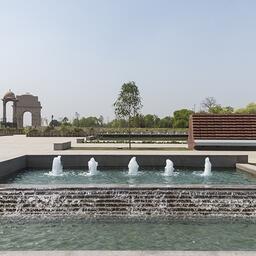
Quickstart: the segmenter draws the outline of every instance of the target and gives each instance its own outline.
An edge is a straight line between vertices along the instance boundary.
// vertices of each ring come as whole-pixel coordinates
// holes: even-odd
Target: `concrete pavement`
[[[178,150],[162,150],[164,151],[158,150],[104,150],[104,148],[109,147],[127,147],[127,144],[102,144],[96,143],[76,144],[76,138],[70,137],[27,137],[23,135],[15,135],[13,136],[4,136],[0,137],[0,161],[10,159],[19,156],[24,155],[47,154],[63,154],[61,155],[70,154],[76,155],[83,154],[90,154],[95,155],[104,154],[108,155],[119,154],[131,155],[135,154],[164,155],[173,155],[177,154],[188,155],[221,155],[249,155],[249,162],[256,163],[256,151],[189,151],[179,150],[180,147],[186,146],[186,144],[136,144],[136,147],[150,147],[154,148],[159,147],[174,147]],[[60,142],[64,142],[67,141],[72,141],[72,147],[84,147],[88,150],[76,150],[54,151],[53,148],[53,143]],[[89,150],[87,149],[94,147],[103,147],[103,150],[94,150],[96,149]]]

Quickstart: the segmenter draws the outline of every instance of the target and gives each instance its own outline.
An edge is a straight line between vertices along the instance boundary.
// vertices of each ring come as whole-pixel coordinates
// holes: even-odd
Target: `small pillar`
[[[4,99],[3,102],[3,124],[6,125],[6,103]]]
[[[16,101],[13,101],[13,123],[16,128],[17,126],[17,114],[16,105]]]

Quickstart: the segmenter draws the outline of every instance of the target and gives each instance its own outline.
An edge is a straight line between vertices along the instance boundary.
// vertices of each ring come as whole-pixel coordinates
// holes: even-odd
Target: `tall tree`
[[[142,102],[141,104],[142,99],[138,88],[135,83],[135,82],[131,81],[133,82],[124,83],[121,88],[121,90],[117,99],[114,104],[115,114],[118,118],[127,120],[128,124],[129,140],[129,149],[131,149],[131,119],[137,115],[138,115],[142,107]]]

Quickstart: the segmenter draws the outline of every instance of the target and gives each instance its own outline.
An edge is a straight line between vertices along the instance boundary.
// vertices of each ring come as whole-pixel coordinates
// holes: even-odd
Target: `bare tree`
[[[213,97],[209,97],[205,98],[203,102],[201,104],[202,109],[207,112],[210,112],[211,109],[217,106],[217,102],[215,98]]]

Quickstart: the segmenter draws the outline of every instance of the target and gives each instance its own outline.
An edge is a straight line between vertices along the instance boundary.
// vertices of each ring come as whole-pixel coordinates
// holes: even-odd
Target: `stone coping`
[[[253,175],[256,176],[256,165],[249,164],[245,164],[237,163],[236,166],[236,168],[242,171],[244,171]]]
[[[57,184],[49,185],[17,184],[0,184],[0,191],[3,190],[41,190],[47,189],[51,190],[68,189],[72,190],[75,189],[96,189],[100,190],[107,189],[126,189],[137,190],[150,189],[155,190],[159,189],[186,190],[243,190],[256,190],[256,185],[227,185],[221,184],[211,185],[193,184],[183,185],[185,184],[177,185],[170,185],[148,184],[137,184],[133,185],[125,184]]]
[[[195,145],[198,146],[241,146],[256,146],[256,140],[227,140],[223,139],[215,140],[210,140],[196,139],[195,141]]]
[[[256,256],[256,251],[0,251],[0,255],[5,256],[147,256],[202,256]]]

